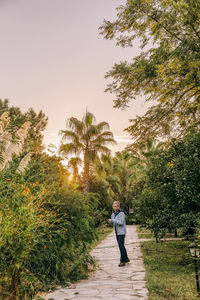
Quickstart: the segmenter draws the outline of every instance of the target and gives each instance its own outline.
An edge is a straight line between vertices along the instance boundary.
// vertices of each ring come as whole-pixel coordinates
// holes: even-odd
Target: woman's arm
[[[114,217],[111,217],[112,222],[115,224],[115,223],[119,225],[123,225],[125,217],[125,214],[122,212],[121,211],[118,215],[118,219],[114,219]]]

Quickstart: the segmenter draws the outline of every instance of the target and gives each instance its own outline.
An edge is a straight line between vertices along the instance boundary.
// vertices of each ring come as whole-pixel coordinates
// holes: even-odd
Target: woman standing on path
[[[115,228],[116,237],[120,251],[121,256],[120,259],[120,264],[117,266],[125,266],[125,262],[126,263],[130,261],[127,255],[127,253],[126,249],[124,245],[125,240],[125,236],[127,232],[126,228],[126,224],[125,215],[121,208],[120,207],[120,202],[118,201],[114,201],[113,204],[113,211],[111,215],[111,219],[108,219],[109,224],[110,223],[112,222]]]

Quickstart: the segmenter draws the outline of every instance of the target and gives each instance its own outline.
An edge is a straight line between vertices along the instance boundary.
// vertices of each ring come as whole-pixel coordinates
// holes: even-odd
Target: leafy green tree
[[[84,166],[83,171],[83,175],[84,193],[89,192],[89,179],[91,175],[91,162],[98,158],[98,154],[101,153],[109,154],[110,152],[109,148],[106,145],[109,143],[116,143],[113,137],[113,133],[109,131],[109,124],[105,121],[95,124],[95,117],[91,112],[86,112],[81,121],[74,117],[69,118],[67,122],[67,126],[69,129],[59,131],[62,137],[62,143],[60,147],[60,154],[67,158],[69,154],[73,154],[78,155],[83,154],[83,162]],[[71,142],[64,143],[65,140],[71,140]]]
[[[171,231],[174,230],[182,225],[180,221],[180,208],[178,204],[178,200],[175,189],[175,184],[173,179],[173,175],[169,166],[171,158],[168,152],[160,149],[160,151],[155,153],[149,158],[148,165],[145,171],[145,181],[142,188],[137,204],[137,216],[139,216],[140,222],[149,229],[153,232],[157,240],[165,235],[167,229]]]
[[[200,23],[200,2],[195,0],[127,0],[125,4],[117,7],[117,18],[113,22],[105,20],[103,24],[100,28],[100,33],[107,39],[116,39],[118,45],[123,47],[132,46],[136,38],[140,40],[141,54],[133,58],[133,62],[124,61],[114,65],[112,69],[106,74],[106,78],[112,78],[112,82],[108,86],[107,91],[116,94],[116,100],[114,100],[114,107],[122,108],[126,107],[131,99],[135,99],[139,95],[144,95],[147,101],[153,100],[155,104],[149,108],[144,116],[137,116],[135,119],[131,120],[132,124],[126,129],[138,143],[142,142],[149,137],[164,137],[167,135],[184,135],[188,128],[195,127],[199,124],[200,104]]]
[[[54,155],[55,156],[49,156],[48,154],[44,153],[35,153],[32,158],[32,159],[29,164],[25,174],[25,179],[33,183],[35,182],[39,182],[42,184],[48,185],[51,190],[55,192],[58,187],[63,186],[67,189],[69,185],[69,178],[70,174],[66,167],[67,166],[63,166],[61,158]]]
[[[200,167],[199,163],[200,159],[200,133],[191,133],[180,140],[174,140],[169,149],[165,150],[161,149],[152,155],[149,161],[145,182],[140,198],[139,207],[138,211],[141,217],[141,221],[146,227],[151,229],[157,238],[161,237],[168,230],[175,230],[178,228],[182,228],[183,233],[186,235],[193,235],[195,232],[200,211],[199,199],[200,191]]]

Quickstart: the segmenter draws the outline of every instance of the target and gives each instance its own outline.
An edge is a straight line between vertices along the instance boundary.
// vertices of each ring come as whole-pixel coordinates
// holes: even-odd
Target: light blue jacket
[[[113,225],[114,229],[116,225],[116,227],[117,235],[122,235],[127,233],[126,226],[126,221],[124,212],[120,209],[120,212],[115,216],[114,212],[112,212],[111,217]]]

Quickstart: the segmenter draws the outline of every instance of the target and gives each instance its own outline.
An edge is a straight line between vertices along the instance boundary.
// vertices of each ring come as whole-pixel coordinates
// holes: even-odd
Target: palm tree
[[[142,143],[139,144],[135,143],[128,145],[125,149],[126,151],[131,153],[137,157],[142,161],[145,161],[149,157],[156,151],[162,148],[167,146],[167,144],[163,142],[159,142],[158,140],[149,138],[150,139],[148,139]]]
[[[81,158],[77,157],[71,157],[71,159],[69,161],[67,166],[72,169],[73,173],[72,177],[72,181],[73,183],[77,183],[78,178],[79,180],[79,176],[78,165],[79,167],[82,163],[82,162]]]
[[[120,182],[120,181],[118,177],[113,171],[113,157],[112,159],[111,155],[104,155],[104,154],[100,157],[102,158],[98,161],[97,162],[95,166],[95,172],[96,176],[100,178],[106,182],[108,186],[107,191],[111,198],[115,199],[115,195],[118,195],[120,192],[120,187],[121,189]]]
[[[94,115],[86,110],[86,114],[83,116],[82,121],[74,117],[68,118],[66,126],[69,128],[66,130],[61,130],[60,134],[62,137],[62,142],[60,148],[60,153],[65,156],[70,154],[74,154],[78,156],[83,153],[83,165],[84,163],[83,171],[83,175],[84,193],[89,192],[89,181],[91,170],[91,162],[98,158],[98,153],[110,154],[110,150],[105,145],[109,143],[114,144],[117,142],[114,139],[112,132],[109,131],[109,124],[104,121],[99,123],[95,125],[96,120]],[[63,142],[68,139],[70,141],[66,143]]]
[[[129,208],[132,207],[133,199],[132,198],[133,191],[133,187],[135,183],[138,178],[139,168],[139,164],[140,160],[131,154],[125,151],[120,152],[116,152],[114,157],[111,157],[102,155],[101,160],[96,167],[96,172],[97,176],[103,178],[108,185],[107,189],[112,199],[121,201],[123,208],[128,214]]]
[[[158,140],[149,138],[149,139],[140,144],[134,143],[129,145],[125,147],[124,153],[127,153],[124,155],[126,155],[131,158],[132,162],[134,163],[136,162],[135,174],[133,175],[138,179],[144,177],[145,171],[148,167],[149,160],[151,156],[165,147],[166,147],[166,143],[160,142]]]

